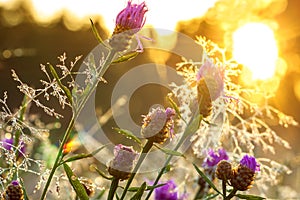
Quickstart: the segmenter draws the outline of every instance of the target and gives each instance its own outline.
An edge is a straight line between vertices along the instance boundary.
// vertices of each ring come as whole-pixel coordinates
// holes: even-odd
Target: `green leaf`
[[[138,55],[139,55],[139,52],[134,51],[129,53],[128,53],[119,57],[112,62],[112,64],[115,64],[123,62],[128,61],[134,58]]]
[[[100,176],[108,180],[112,180],[114,178],[112,177],[107,176],[104,172],[103,172],[96,167],[94,167],[94,168]]]
[[[66,164],[63,164],[64,168],[64,169],[71,184],[77,195],[80,199],[81,200],[89,200],[89,198],[84,187],[80,182],[78,178],[73,172],[70,167]]]
[[[146,182],[144,182],[141,186],[141,188],[140,186],[136,193],[131,199],[132,200],[141,200],[143,194],[145,190],[147,185],[146,186]]]
[[[97,29],[95,25],[92,20],[93,19],[90,19],[92,30],[94,35],[99,43],[102,44],[106,47],[108,46],[104,45],[104,42],[103,41],[99,34]]]
[[[212,187],[215,191],[222,195],[222,194],[216,187],[213,183],[200,169],[193,163],[194,166],[199,175]]]
[[[139,144],[141,147],[141,142],[139,138],[134,135],[131,131],[123,129],[120,129],[115,127],[112,129],[123,135],[127,138],[133,140]]]
[[[61,163],[61,164],[74,161],[77,160],[83,159],[85,158],[92,157],[98,153],[100,151],[108,145],[105,145],[97,149],[91,153],[87,154],[81,153],[83,154],[78,154],[67,159]]]
[[[234,195],[241,199],[254,200],[261,200],[266,199],[266,198],[258,196],[252,195],[247,195],[239,194]]]
[[[101,190],[100,192],[95,199],[101,199],[103,196],[105,192],[105,190]]]
[[[188,122],[184,121],[186,120],[182,118],[179,108],[175,101],[172,99],[170,95],[167,95],[167,99],[170,103],[173,109],[174,109],[176,113],[179,117],[180,118],[186,123]]]
[[[184,136],[187,137],[190,135],[195,133],[198,129],[200,125],[201,121],[203,118],[204,117],[200,114],[198,114],[194,116],[191,120],[186,129],[184,133]]]
[[[165,184],[160,184],[153,186],[147,186],[145,189],[146,191],[154,189],[162,186],[166,184],[164,183]],[[129,188],[128,189],[129,192],[134,192],[138,191],[140,187],[131,187]]]
[[[216,194],[210,194],[205,197],[204,200],[208,200],[213,199],[219,195],[218,193]]]
[[[72,96],[70,90],[65,86],[61,83],[60,79],[53,66],[49,63],[48,64],[48,65],[50,69],[50,71],[53,76],[56,80],[59,86],[64,92],[67,96],[68,99],[71,104],[72,104]]]
[[[180,152],[169,149],[164,148],[157,146],[159,145],[154,144],[154,146],[161,150],[163,152],[168,155],[176,156],[180,156],[185,158],[184,154],[180,153]]]

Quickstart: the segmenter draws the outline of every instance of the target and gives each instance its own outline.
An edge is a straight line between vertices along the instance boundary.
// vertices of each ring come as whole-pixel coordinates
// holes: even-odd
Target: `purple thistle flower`
[[[2,146],[7,150],[13,150],[14,144],[14,139],[12,138],[6,138],[2,140]],[[23,155],[25,152],[25,145],[23,141],[22,141],[19,143],[20,147],[20,151]]]
[[[205,168],[213,168],[222,160],[228,160],[229,158],[226,151],[224,149],[220,149],[219,148],[218,153],[216,153],[212,150],[214,149],[209,149],[207,155],[207,156],[204,160],[203,164],[201,165]]]
[[[182,200],[187,199],[187,194],[185,193],[179,196],[178,191],[178,189],[174,181],[172,180],[170,180],[166,182],[165,185],[162,186],[155,189],[155,194],[154,199],[157,200]]]
[[[19,182],[16,180],[14,180],[10,183],[15,186],[19,185]]]
[[[132,168],[133,170],[134,163],[136,159],[139,154],[134,151],[132,147],[125,146],[121,144],[119,144],[115,146],[114,151],[114,158],[110,163],[110,167],[117,170],[124,172],[131,172]]]
[[[203,77],[206,83],[206,84],[210,91],[210,95],[212,100],[216,100],[219,96],[220,97],[223,91],[224,87],[224,70],[221,68],[215,65],[211,59],[206,59],[205,63],[202,65],[196,75],[196,79],[198,83]]]
[[[244,166],[245,166],[250,169],[254,172],[260,171],[260,164],[258,164],[255,158],[256,157],[250,156],[246,154],[246,156],[245,154],[241,160],[240,159],[240,164]]]
[[[131,0],[129,0],[127,4],[127,7],[122,10],[117,16],[116,21],[116,26],[113,34],[117,34],[123,32],[127,30],[131,30],[135,33],[137,32],[144,26],[145,22],[145,14],[148,10],[147,6],[146,5],[144,1],[140,4],[132,4]]]

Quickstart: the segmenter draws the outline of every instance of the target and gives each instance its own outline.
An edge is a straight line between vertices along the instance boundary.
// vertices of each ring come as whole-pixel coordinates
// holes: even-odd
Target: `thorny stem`
[[[224,195],[224,200],[229,200],[233,197],[234,197],[236,193],[238,190],[234,188],[231,192],[226,198]]]
[[[114,195],[117,188],[118,187],[119,179],[114,177],[111,184],[107,200],[113,200]]]
[[[160,171],[157,177],[156,178],[156,179],[152,186],[156,186],[158,183],[160,179],[164,173],[165,170],[167,166],[170,162],[173,157],[173,155],[169,155],[163,166],[164,166]],[[186,128],[185,132],[184,132],[176,146],[175,146],[173,150],[176,151],[178,150],[180,146],[181,146],[189,134],[188,135],[188,131],[190,131],[190,129],[188,128]],[[145,200],[148,200],[153,192],[155,187],[152,187],[148,194],[149,195],[147,195]],[[201,122],[200,120],[199,124]]]
[[[135,175],[140,167],[147,154],[153,145],[153,141],[151,140],[147,140],[147,142],[143,148],[142,152],[135,167],[132,172],[130,178],[128,180],[126,185],[124,189],[121,197],[120,200],[123,200],[124,199],[128,189],[135,176]]]
[[[91,95],[95,90],[99,81],[99,80],[94,83],[92,87],[84,98],[81,104],[79,105],[77,110],[73,111],[73,114],[63,138],[60,144],[56,158],[44,188],[41,198],[41,200],[44,200],[46,196],[49,186],[56,170],[60,165],[63,157],[63,150],[64,146],[68,140],[73,129],[75,122],[75,121],[79,115],[85,104]],[[100,71],[98,75],[100,77],[102,77],[110,65],[116,52],[112,50],[108,54],[104,64]]]

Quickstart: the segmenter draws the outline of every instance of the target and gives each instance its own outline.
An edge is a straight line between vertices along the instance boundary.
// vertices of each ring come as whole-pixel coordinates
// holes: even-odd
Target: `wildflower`
[[[166,182],[165,185],[162,186],[155,189],[155,197],[154,195],[155,200],[182,200],[187,198],[186,192],[180,196],[179,197],[178,190],[178,189],[174,181],[172,180],[170,180]]]
[[[212,101],[216,100],[219,96],[220,97],[223,91],[224,87],[224,81],[223,72],[221,69],[214,65],[214,63],[209,59],[207,59],[203,65],[200,68],[196,76],[197,83],[197,87],[198,97],[197,95],[199,106],[199,112],[205,117],[209,116],[211,112],[212,108]]]
[[[115,146],[114,151],[114,158],[109,164],[109,168],[108,170],[110,174],[116,178],[121,180],[125,180],[129,178],[130,175],[134,165],[136,159],[138,155],[139,154],[135,152],[132,147],[125,146],[121,144],[119,144]]]
[[[134,4],[129,0],[127,4],[127,7],[125,8],[117,15],[115,28],[112,37],[109,42],[109,43],[113,48],[113,49],[117,51],[121,51],[121,52],[127,49],[131,41],[132,36],[136,33],[144,26],[146,18],[145,19],[145,14],[148,10],[148,9],[146,5],[144,1],[140,4]]]
[[[215,168],[220,161],[223,160],[228,160],[229,158],[226,151],[224,149],[220,149],[219,148],[218,153],[216,153],[211,149],[209,149],[207,155],[207,156],[204,160],[203,164],[201,165],[205,168]]]
[[[20,185],[18,181],[15,180],[13,181],[8,185],[6,189],[2,195],[2,199],[5,200],[22,200],[24,199],[22,187]]]
[[[12,138],[6,138],[2,140],[2,146],[7,150],[13,150],[14,144],[14,139]],[[22,140],[19,144],[20,147],[19,152],[23,154],[25,153],[25,145],[23,141]]]
[[[141,130],[141,135],[142,133],[143,137],[153,141],[154,142],[159,143],[161,144],[165,142],[168,138],[173,137],[174,131],[174,124],[173,117],[175,114],[175,110],[171,108],[166,108],[165,110],[159,107],[152,109],[145,117],[144,115],[143,124]]]
[[[256,161],[255,157],[245,155],[241,160],[238,166],[238,167],[233,170],[233,176],[231,180],[230,181],[232,186],[236,189],[242,191],[244,191],[250,188],[254,182],[255,175],[255,171],[256,172],[260,170],[260,166]]]

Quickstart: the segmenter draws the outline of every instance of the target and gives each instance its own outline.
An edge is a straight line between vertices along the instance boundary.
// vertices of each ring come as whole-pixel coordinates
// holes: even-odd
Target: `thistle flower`
[[[162,186],[155,189],[155,197],[154,195],[155,200],[183,200],[187,198],[187,194],[185,193],[180,196],[179,197],[178,190],[178,189],[174,181],[172,180],[170,180],[166,182],[165,185]]]
[[[121,52],[127,49],[130,44],[132,36],[139,31],[144,26],[146,18],[145,19],[145,14],[148,10],[147,6],[146,5],[144,1],[140,4],[134,4],[129,0],[127,4],[127,7],[125,8],[117,15],[115,28],[109,43],[113,48],[113,49],[117,51],[121,51]]]
[[[173,137],[174,131],[174,124],[173,117],[175,114],[175,110],[169,107],[165,109],[165,110],[159,107],[152,109],[145,117],[144,115],[143,124],[141,129],[141,133],[143,137],[153,141],[154,142],[159,143],[161,144],[165,142],[168,138]]]
[[[130,175],[134,165],[136,159],[138,155],[139,154],[135,152],[132,147],[125,146],[121,144],[119,144],[115,146],[114,151],[114,158],[109,164],[109,168],[108,170],[110,174],[116,178],[121,180],[125,180],[129,178]]]
[[[11,182],[7,187],[2,195],[2,200],[22,200],[24,199],[22,187],[20,185],[18,181],[15,180]]]
[[[209,59],[207,59],[203,65],[200,68],[196,76],[197,83],[197,87],[198,97],[197,95],[199,106],[199,112],[205,117],[209,116],[211,112],[212,108],[212,101],[216,100],[219,96],[220,97],[223,91],[224,87],[224,77],[223,72],[219,67],[215,66],[213,62]]]
[[[240,160],[238,167],[233,170],[233,176],[230,181],[232,186],[236,189],[242,191],[244,191],[250,188],[254,182],[255,175],[255,171],[256,172],[260,170],[260,166],[256,161],[255,157],[254,157],[246,155]]]
[[[229,158],[226,151],[223,149],[219,149],[217,153],[214,152],[213,149],[209,149],[207,155],[207,156],[204,160],[203,164],[201,165],[205,168],[210,168],[208,169],[214,168],[216,167],[218,163],[222,160],[228,160]]]

